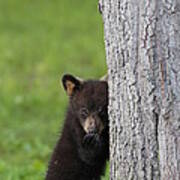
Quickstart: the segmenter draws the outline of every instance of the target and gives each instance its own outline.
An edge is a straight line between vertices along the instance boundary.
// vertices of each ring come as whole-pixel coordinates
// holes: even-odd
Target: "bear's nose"
[[[89,128],[89,133],[96,134],[97,133],[97,129],[95,128]]]
[[[89,129],[88,127],[89,133],[96,133],[97,132],[96,123],[95,125],[95,121],[96,120],[92,119],[91,120],[89,123]]]

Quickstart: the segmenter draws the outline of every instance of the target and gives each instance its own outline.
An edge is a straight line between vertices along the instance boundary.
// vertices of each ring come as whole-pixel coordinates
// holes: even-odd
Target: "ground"
[[[55,0],[51,1],[47,0],[26,0],[1,0],[0,5],[0,106],[0,179],[7,180],[43,180],[50,154],[57,139],[63,124],[65,110],[67,103],[67,98],[63,89],[59,84],[59,79],[63,73],[68,72],[85,78],[90,77],[98,78],[106,72],[105,53],[103,39],[103,26],[100,14],[97,9],[97,1],[67,0]],[[108,174],[102,179],[108,179]]]

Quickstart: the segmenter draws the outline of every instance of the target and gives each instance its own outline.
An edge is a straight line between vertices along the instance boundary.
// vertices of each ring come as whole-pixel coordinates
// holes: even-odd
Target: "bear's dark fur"
[[[109,156],[109,138],[108,117],[107,113],[108,99],[108,87],[107,82],[99,80],[92,80],[84,81],[77,78],[71,75],[64,75],[62,80],[64,87],[66,91],[69,96],[69,104],[66,117],[64,127],[61,136],[55,148],[50,161],[46,177],[46,180],[100,180],[100,176],[103,175],[104,170],[106,162]]]

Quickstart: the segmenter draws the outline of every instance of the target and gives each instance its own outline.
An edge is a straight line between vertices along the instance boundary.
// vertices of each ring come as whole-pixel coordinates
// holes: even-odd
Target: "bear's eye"
[[[85,119],[85,117],[86,119],[89,113],[88,109],[84,107],[80,109],[80,114],[81,118]]]
[[[105,115],[106,111],[106,106],[102,106],[98,108],[98,113],[101,115]]]
[[[101,113],[103,111],[103,107],[99,107],[98,109],[98,113]]]

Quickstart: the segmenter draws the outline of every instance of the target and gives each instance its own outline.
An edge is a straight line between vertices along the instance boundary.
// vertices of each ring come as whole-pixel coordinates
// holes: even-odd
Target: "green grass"
[[[106,72],[105,56],[103,38],[103,26],[101,17],[97,9],[97,1],[67,0],[1,0],[0,3],[0,180],[43,180],[52,149],[60,133],[63,123],[65,110],[68,100],[62,87],[59,82],[60,78],[64,73],[69,72],[84,78],[92,77],[97,78]],[[108,179],[108,172],[104,179]]]

